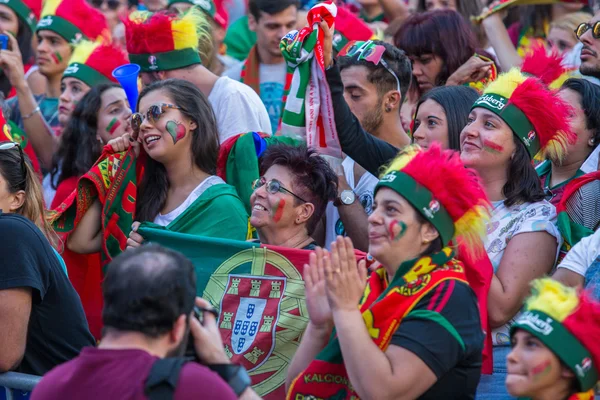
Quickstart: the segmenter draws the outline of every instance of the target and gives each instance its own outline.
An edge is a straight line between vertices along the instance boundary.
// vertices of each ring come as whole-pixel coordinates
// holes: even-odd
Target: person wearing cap
[[[8,0],[0,4],[0,13],[4,18],[0,18],[0,31],[13,35],[17,40],[22,57],[24,68],[25,78],[30,86],[34,88],[33,93],[37,95],[44,93],[45,89],[45,79],[40,73],[35,63],[35,53],[32,40],[38,19],[40,15],[42,4],[41,0]],[[0,72],[0,88],[6,99],[16,95],[16,89],[12,87],[8,78],[4,73]]]
[[[178,12],[182,14],[186,12],[192,7],[196,7],[205,13],[209,17],[211,24],[212,43],[200,41],[199,48],[202,60],[209,70],[215,74],[221,76],[224,71],[235,65],[238,61],[231,57],[225,54],[225,47],[223,43],[228,25],[228,13],[221,0],[217,4],[212,0],[170,0],[168,6],[168,10]]]
[[[46,77],[47,83],[46,93],[40,96],[33,96],[32,91],[24,76],[21,54],[17,54],[15,39],[9,37],[12,51],[8,52],[4,51],[0,52],[0,66],[7,74],[17,92],[17,97],[6,101],[11,110],[11,120],[24,131],[42,165],[48,169],[58,142],[57,138],[52,130],[59,126],[58,115],[58,98],[60,94],[62,75],[68,65],[68,61],[72,53],[72,46],[84,38],[95,39],[107,31],[106,20],[102,14],[90,6],[83,0],[50,0],[45,2],[41,18],[37,25],[36,32],[38,37],[37,60],[40,73]]]
[[[227,77],[218,77],[202,65],[198,49],[199,40],[211,40],[207,28],[207,21],[204,13],[193,7],[183,15],[174,15],[168,12],[161,12],[152,14],[145,12],[134,13],[125,21],[128,53],[130,62],[141,66],[141,80],[145,87],[154,81],[175,78],[189,81],[206,95],[216,116],[220,142],[239,134],[253,131],[271,133],[271,126],[268,114],[258,95],[248,87]]]
[[[527,299],[523,314],[512,326],[510,332],[512,349],[507,358],[507,369],[506,386],[511,396],[536,400],[552,399],[557,400],[575,400],[592,399],[599,375],[598,368],[600,361],[600,346],[598,340],[600,333],[600,303],[591,299],[587,293],[579,293],[573,288],[569,288],[549,278],[536,280],[532,284],[532,295]]]
[[[475,101],[461,135],[461,158],[465,164],[478,171],[493,207],[491,220],[488,224],[485,248],[494,270],[489,296],[488,309],[489,321],[492,328],[494,371],[492,375],[483,375],[478,391],[478,399],[508,399],[504,385],[505,373],[505,361],[510,342],[509,330],[512,320],[516,317],[529,291],[529,282],[550,272],[556,261],[562,238],[553,221],[556,217],[556,208],[544,199],[544,193],[532,163],[534,157],[548,158],[557,162],[564,157],[568,143],[575,139],[569,123],[570,107],[553,91],[549,90],[544,82],[515,68],[501,75],[485,89],[482,96]]]
[[[408,146],[387,168],[377,186],[373,211],[369,218],[369,253],[380,265],[368,277],[364,260],[357,265],[351,240],[339,237],[331,246],[331,252],[317,249],[304,273],[309,324],[288,370],[287,383],[288,399],[327,398],[352,399],[356,398],[375,399],[464,399],[473,397],[480,377],[484,336],[481,326],[477,299],[467,280],[463,264],[456,260],[450,243],[457,240],[468,244],[465,248],[474,254],[483,251],[479,237],[485,229],[488,202],[477,174],[462,164],[457,153],[434,144],[427,151],[415,146]],[[422,174],[433,170],[436,174]]]
[[[249,27],[251,31],[256,32],[257,40],[246,59],[225,72],[224,75],[250,86],[261,98],[270,116],[272,133],[276,132],[279,126],[284,104],[283,99],[287,73],[287,66],[280,48],[281,38],[291,31],[295,29],[297,22],[297,12],[299,4],[298,0],[250,0],[249,5]]]

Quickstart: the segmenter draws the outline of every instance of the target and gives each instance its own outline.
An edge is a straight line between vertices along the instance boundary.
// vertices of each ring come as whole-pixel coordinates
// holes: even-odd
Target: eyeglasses
[[[544,189],[545,200],[547,201],[551,201],[556,195],[546,186]]]
[[[575,30],[576,37],[580,40],[583,35],[592,28],[592,35],[594,39],[600,39],[600,21],[599,21],[597,22],[596,22],[592,25],[588,23],[581,23]]]
[[[150,106],[146,113],[146,118],[153,124],[157,122],[167,109],[177,109],[181,110],[181,107],[170,104],[165,103],[161,103]],[[144,120],[144,117],[141,113],[137,112],[131,115],[131,126],[134,132],[138,132],[139,131]]]
[[[380,64],[393,76],[397,84],[397,91],[401,93],[399,80],[396,74],[389,66],[382,56],[386,53],[386,49],[383,45],[379,45],[370,40],[368,41],[351,41],[341,50],[338,56],[354,57],[356,56],[357,60],[364,60],[372,63],[376,66]]]
[[[24,178],[25,179],[27,172],[27,170],[25,164],[25,158],[22,149],[20,145],[14,142],[8,141],[4,142],[0,142],[0,150],[10,150],[14,148],[18,148],[20,158],[21,168],[22,174]]]
[[[90,4],[91,3],[93,7],[100,9],[104,3],[106,3],[108,8],[113,11],[118,9],[121,5],[121,2],[118,0],[90,0]]]
[[[308,202],[284,187],[280,181],[273,179],[268,182],[264,176],[260,178],[255,180],[252,185],[252,189],[255,190],[265,185],[266,185],[266,189],[268,193],[273,194],[280,192],[289,194],[300,200],[304,203],[308,203]]]

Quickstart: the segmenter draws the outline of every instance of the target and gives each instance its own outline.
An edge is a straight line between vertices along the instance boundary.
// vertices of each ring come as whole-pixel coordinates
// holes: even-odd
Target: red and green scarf
[[[254,45],[251,49],[243,65],[241,73],[240,81],[245,84],[249,86],[260,96],[260,73],[259,75],[260,64],[258,52],[257,45]]]
[[[102,221],[103,243],[101,252],[102,260],[102,265],[106,265],[117,255],[125,250],[127,238],[131,230],[131,226],[134,221],[135,207],[137,192],[137,183],[142,177],[144,163],[137,160],[132,148],[122,153],[114,153],[110,146],[105,146],[103,153],[93,167],[79,179],[76,190],[69,195],[58,207],[50,212],[48,218],[54,229],[64,240],[74,229],[94,202],[98,200],[102,206]]]
[[[402,264],[390,283],[384,268],[380,267],[370,275],[360,306],[365,323],[374,343],[385,353],[394,334],[405,317],[410,313],[420,300],[441,283],[448,280],[456,280],[467,283],[467,279],[462,264],[454,259],[454,252],[446,246],[441,252],[428,256],[408,261]],[[345,368],[339,341],[334,331],[328,344],[299,376],[294,379],[287,395],[288,400],[313,396],[317,398],[354,399],[359,398],[352,386]]]

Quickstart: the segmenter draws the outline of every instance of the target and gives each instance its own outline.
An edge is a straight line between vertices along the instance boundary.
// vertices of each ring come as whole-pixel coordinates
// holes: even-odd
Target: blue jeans
[[[495,346],[493,349],[493,375],[482,375],[477,389],[476,400],[505,400],[514,399],[508,393],[505,386],[505,381],[507,373],[506,362],[506,358],[511,349],[511,346]]]

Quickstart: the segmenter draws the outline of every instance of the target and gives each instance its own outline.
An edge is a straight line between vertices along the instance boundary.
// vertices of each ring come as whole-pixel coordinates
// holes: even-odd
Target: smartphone
[[[193,318],[195,318],[199,321],[201,325],[204,325],[204,313],[208,312],[214,315],[215,319],[218,319],[218,311],[215,309],[208,309],[196,306],[194,306],[193,311]],[[193,360],[199,363],[202,362],[198,359],[194,345],[194,339],[191,332],[188,337],[188,341],[186,349],[184,356]]]
[[[7,50],[9,41],[8,35],[4,34],[0,34],[0,49],[3,50]]]

